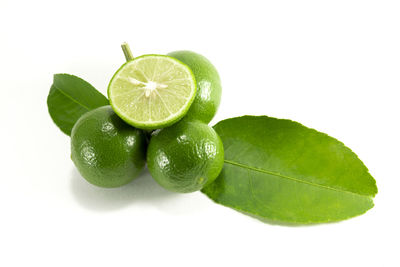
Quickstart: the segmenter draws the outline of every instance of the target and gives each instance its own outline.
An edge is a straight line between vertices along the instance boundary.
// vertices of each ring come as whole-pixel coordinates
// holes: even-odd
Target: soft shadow
[[[71,176],[71,183],[70,188],[73,195],[78,203],[85,208],[96,211],[109,211],[123,208],[134,203],[143,202],[150,202],[153,204],[163,203],[166,199],[177,197],[178,194],[173,193],[166,190],[159,186],[150,175],[147,169],[142,172],[140,176],[128,184],[119,188],[101,188],[88,183],[79,173],[74,167]]]
[[[308,227],[321,225],[334,224],[340,223],[340,221],[329,222],[311,223],[294,223],[277,221],[268,219],[255,215],[242,211],[234,209],[234,210],[238,211],[238,212],[250,217],[263,223],[275,226],[297,227]]]

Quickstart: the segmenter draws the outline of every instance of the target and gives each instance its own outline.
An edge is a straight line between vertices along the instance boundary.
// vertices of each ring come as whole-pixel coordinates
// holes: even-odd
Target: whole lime
[[[208,124],[215,115],[219,106],[221,97],[221,84],[219,75],[216,69],[208,59],[201,55],[191,51],[176,51],[168,54],[168,55],[177,59],[189,66],[195,77],[197,85],[197,92],[194,100],[188,112],[184,118],[189,120],[196,119]]]
[[[100,187],[118,187],[128,183],[136,177],[143,168],[145,164],[146,146],[146,136],[142,131],[128,125],[117,116],[110,106],[103,106],[86,113],[77,121],[72,130],[71,137],[71,158],[82,176],[89,182]]]
[[[216,179],[222,169],[224,161],[224,154],[222,141],[214,130],[206,124],[198,121],[189,121],[183,120],[172,126],[161,130],[155,133],[151,138],[147,153],[147,157],[148,169],[155,180],[163,187],[171,191],[184,193],[197,191],[204,187],[204,185],[210,183]]]

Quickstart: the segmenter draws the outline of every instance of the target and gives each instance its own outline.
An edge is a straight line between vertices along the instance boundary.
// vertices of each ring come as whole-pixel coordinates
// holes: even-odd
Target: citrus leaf
[[[70,135],[72,128],[77,120],[86,112],[101,106],[108,105],[109,103],[106,97],[96,90],[92,85],[80,78],[69,74],[55,74],[53,82],[47,100],[48,109],[51,117],[54,122],[65,134]]]
[[[215,182],[204,188],[202,192],[216,202],[266,221],[276,221],[294,223],[317,223],[338,221],[362,214],[374,206],[372,199],[377,192],[376,182],[365,166],[353,152],[337,140],[327,135],[304,126],[296,122],[264,116],[244,116],[220,121],[214,128],[223,141],[225,152],[225,161],[223,170]]]

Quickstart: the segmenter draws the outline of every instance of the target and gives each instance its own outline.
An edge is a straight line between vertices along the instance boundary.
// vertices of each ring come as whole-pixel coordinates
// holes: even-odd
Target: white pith
[[[149,96],[153,93],[158,93],[153,91],[160,89],[164,89],[168,87],[168,85],[158,83],[154,81],[143,82],[131,77],[129,77],[129,82],[130,82],[135,85],[144,85],[143,89],[145,90],[145,97],[151,97]]]

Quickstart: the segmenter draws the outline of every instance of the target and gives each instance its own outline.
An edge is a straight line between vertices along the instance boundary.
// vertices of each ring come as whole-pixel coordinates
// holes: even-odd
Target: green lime
[[[216,69],[208,59],[201,55],[190,51],[177,51],[167,54],[179,60],[189,66],[194,73],[197,84],[197,93],[195,99],[188,112],[185,118],[189,119],[196,119],[204,122],[208,124],[215,115],[219,106],[221,97],[221,85],[220,78]]]
[[[117,187],[128,183],[136,177],[143,168],[145,164],[146,145],[146,138],[143,132],[128,125],[117,116],[110,106],[103,106],[86,113],[77,121],[72,130],[71,137],[71,157],[75,165],[81,174],[88,182],[101,187]]]
[[[179,120],[186,114],[196,95],[196,82],[193,74],[189,67],[176,59],[171,57],[159,55],[144,55],[127,62],[115,73],[108,86],[108,94],[111,106],[118,115],[127,123],[138,128],[148,130],[162,128],[171,125]]]
[[[191,121],[183,120],[172,126],[155,132],[151,138],[147,153],[147,157],[148,169],[155,180],[163,187],[171,191],[186,193],[199,190],[216,179],[222,169],[224,161],[224,157],[223,144],[214,129],[203,123],[198,121]]]

